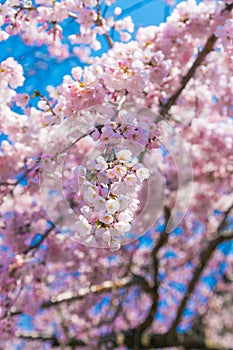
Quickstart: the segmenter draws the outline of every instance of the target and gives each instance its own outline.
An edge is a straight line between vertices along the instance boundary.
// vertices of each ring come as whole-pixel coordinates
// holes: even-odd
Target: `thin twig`
[[[43,242],[48,236],[53,229],[55,228],[55,224],[53,222],[51,226],[47,231],[46,231],[36,243],[32,244],[22,252],[24,253],[22,254],[26,255],[31,251],[32,251],[40,247]]]
[[[113,48],[113,42],[108,33],[105,33],[104,36],[109,46],[109,48]]]

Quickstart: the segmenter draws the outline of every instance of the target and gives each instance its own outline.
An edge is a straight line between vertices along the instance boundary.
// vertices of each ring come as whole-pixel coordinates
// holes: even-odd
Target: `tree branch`
[[[147,337],[147,336],[142,337],[139,346],[140,350],[164,348],[171,347],[183,347],[186,349],[190,349],[211,350],[223,350],[219,344],[212,344],[206,340],[202,337],[194,336],[190,336],[190,334],[186,334],[182,335],[176,333],[171,337],[166,334],[162,335],[152,335]]]
[[[220,243],[228,241],[232,239],[233,239],[233,232],[230,232],[232,233],[226,235],[222,234],[218,236],[209,243],[207,248],[203,250],[200,256],[200,260],[198,264],[194,270],[192,278],[189,283],[185,294],[178,308],[177,314],[175,319],[169,331],[169,333],[174,333],[182,318],[183,313],[192,294],[198,282],[203,271],[207,265],[215,250]]]
[[[104,36],[109,46],[109,48],[113,48],[113,42],[108,33],[105,33]]]
[[[188,71],[186,75],[182,78],[180,88],[168,99],[166,103],[162,105],[160,112],[161,116],[165,117],[170,109],[177,101],[182,92],[185,88],[190,80],[194,75],[196,71],[196,70],[203,62],[208,54],[214,49],[214,45],[217,41],[217,37],[213,34],[208,39],[202,51],[199,52],[196,59],[191,67]]]
[[[168,336],[168,334],[155,334],[143,336],[140,339],[137,345],[140,350],[148,350],[171,347],[184,347],[185,349],[216,350],[231,350],[222,347],[218,344],[215,344],[208,340],[203,339],[203,337],[198,336],[194,335],[190,335],[189,333],[181,335],[176,333],[172,336]],[[37,332],[25,333],[26,334],[17,332],[17,338],[32,341],[51,342],[52,347],[61,346],[59,345],[68,346],[74,346],[85,347],[89,345],[81,340],[74,338],[70,338],[65,344],[61,344],[58,338],[54,335],[47,335],[41,334]],[[133,347],[134,331],[128,331],[124,333],[123,332],[101,337],[101,341],[99,342],[99,346],[106,343],[110,346],[115,349],[124,344],[128,346],[131,350]]]
[[[157,255],[160,249],[166,244],[168,240],[169,234],[170,233],[166,232],[166,227],[170,217],[170,210],[165,205],[164,210],[164,218],[165,216],[164,230],[161,234],[159,239],[152,252],[153,265],[154,275],[153,298],[151,307],[147,317],[145,319],[137,328],[137,331],[140,333],[149,327],[152,323],[158,306],[159,296],[159,281],[158,277],[159,267],[159,261],[157,257]]]
[[[176,317],[168,333],[174,333],[181,320],[184,310],[195,288],[204,269],[207,265],[215,250],[220,243],[233,239],[233,232],[231,231],[230,233],[224,234],[223,230],[224,230],[227,223],[228,216],[233,208],[233,203],[225,212],[221,221],[218,226],[217,231],[216,238],[210,241],[206,249],[204,249],[200,255],[200,260],[193,273],[192,278],[189,283],[187,290],[182,300],[178,309]]]
[[[70,346],[74,347],[75,346],[79,346],[86,347],[87,345],[86,343],[80,340],[74,338],[70,338],[65,344],[61,344],[58,338],[54,335],[47,335],[39,333],[35,331],[34,331],[30,333],[21,333],[19,331],[16,335],[18,339],[21,339],[29,341],[35,341],[46,342],[50,342],[52,347],[56,347],[61,345],[66,346]]]
[[[131,276],[125,277],[119,280],[115,281],[108,280],[100,284],[93,285],[90,287],[82,288],[77,292],[68,291],[60,294],[56,297],[52,297],[51,300],[46,301],[41,304],[41,308],[48,308],[64,303],[71,303],[77,301],[83,300],[88,294],[96,294],[113,291],[111,289],[116,289],[127,288],[136,285],[141,287],[144,292],[148,293],[152,293],[153,289],[149,286],[148,282],[142,277],[134,274]],[[5,317],[21,315],[24,311],[19,310],[13,311],[6,314]]]
[[[183,312],[189,300],[204,269],[218,245],[226,241],[233,239],[233,231],[229,233],[220,232],[225,228],[228,216],[233,207],[233,204],[225,213],[218,227],[218,233],[214,239],[209,243],[207,248],[203,250],[202,254],[200,256],[200,261],[194,271],[193,276],[189,284],[185,295],[178,309],[177,315],[169,332],[163,335],[157,334],[148,336],[141,333],[153,322],[156,300],[156,296],[154,288],[156,288],[156,282],[153,288],[153,294],[154,298],[149,314],[144,322],[137,328],[118,334],[112,333],[100,339],[99,344],[107,343],[111,343],[111,346],[115,348],[123,344],[127,345],[131,349],[133,349],[135,345],[135,338],[137,341],[137,347],[141,349],[152,349],[182,346],[186,349],[218,350],[225,349],[217,344],[211,344],[211,342],[192,334],[182,335],[176,333],[176,329],[181,320]],[[160,237],[156,245],[153,250],[154,255],[155,279],[157,275],[156,273],[158,266],[158,262],[156,259],[156,255],[161,247],[167,242],[168,236],[164,232]],[[165,214],[167,220],[170,218],[168,208]],[[159,286],[157,283],[157,289]]]
[[[40,161],[40,159],[37,159],[32,167],[30,168],[25,169],[23,173],[18,179],[18,180],[12,183],[5,182],[6,185],[12,187],[9,191],[5,193],[1,199],[0,204],[0,206],[3,202],[3,200],[8,194],[12,195],[16,186],[20,184],[23,180],[25,180],[30,173],[34,170],[35,170],[38,165],[38,164]]]
[[[17,332],[16,334],[17,338],[29,341],[37,341],[46,342],[50,342],[53,348],[54,347],[59,346],[60,344],[56,336],[54,335],[49,335],[41,334],[37,332],[34,331],[30,333],[23,333]]]
[[[135,285],[140,285],[144,291],[148,293],[152,293],[152,288],[148,284],[146,280],[140,276],[134,275],[131,277],[125,277],[119,280],[115,281],[110,280],[96,285],[92,285],[91,287],[81,288],[78,293],[70,292],[72,291],[62,293],[56,297],[55,297],[50,300],[43,303],[41,307],[44,308],[48,308],[65,302],[68,303],[81,300],[89,294],[97,294],[110,291],[117,288],[117,289],[129,287]]]
[[[53,222],[51,226],[41,237],[39,241],[34,244],[31,245],[23,251],[23,254],[26,255],[31,251],[36,249],[40,247],[40,246],[43,242],[48,236],[53,229],[55,228],[55,224]]]
[[[210,52],[214,50],[214,46],[218,38],[213,33],[208,39],[205,44],[202,50],[198,54],[196,59],[191,67],[186,74],[182,79],[180,88],[169,98],[168,99],[166,103],[161,105],[160,116],[165,117],[168,113],[170,109],[177,101],[182,92],[185,88],[190,80],[194,75],[197,69],[204,61],[206,57]],[[222,12],[223,14],[226,10],[230,12],[233,8],[233,3],[229,4],[227,4],[225,8]]]
[[[174,333],[173,335],[165,334],[158,334],[142,335],[139,339],[137,345],[137,349],[144,350],[160,349],[163,348],[184,347],[185,349],[189,349],[198,350],[196,349],[205,350],[231,350],[222,347],[218,344],[213,343],[209,340],[205,339],[201,336],[189,334],[182,334]],[[129,331],[108,335],[102,337],[99,342],[99,347],[103,344],[108,344],[113,350],[125,344],[129,349],[134,349],[135,330],[129,330]]]

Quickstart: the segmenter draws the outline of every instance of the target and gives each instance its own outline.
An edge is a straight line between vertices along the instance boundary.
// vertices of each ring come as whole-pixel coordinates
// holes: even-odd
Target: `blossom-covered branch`
[[[207,56],[211,51],[215,49],[215,45],[217,41],[218,37],[214,34],[212,34],[208,39],[205,44],[204,47],[200,49],[195,60],[190,68],[187,73],[183,76],[181,80],[181,84],[177,91],[171,96],[168,98],[166,102],[161,104],[161,108],[160,113],[161,116],[166,117],[171,107],[175,104],[185,88],[189,82],[191,78],[193,78],[198,67],[202,65],[204,62]],[[231,12],[233,8],[233,3],[229,3],[228,5],[227,3],[225,9],[221,11],[224,15],[225,10]]]
[[[181,302],[177,311],[177,314],[175,318],[169,331],[171,334],[175,331],[179,324],[181,320],[183,313],[192,294],[200,278],[200,277],[217,247],[223,242],[229,241],[233,239],[233,233],[231,230],[225,234],[223,230],[224,230],[229,213],[232,211],[233,207],[232,204],[224,214],[223,218],[218,227],[217,233],[215,238],[209,242],[207,247],[200,253],[200,257],[198,263],[193,272],[193,276],[189,283],[185,294]]]

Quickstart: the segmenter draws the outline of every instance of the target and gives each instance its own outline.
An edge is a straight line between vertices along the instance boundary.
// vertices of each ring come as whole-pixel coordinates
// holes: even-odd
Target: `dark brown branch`
[[[227,224],[227,220],[230,213],[233,209],[233,203],[225,212],[223,216],[222,220],[219,225],[218,228],[218,232],[220,232],[225,229],[225,228]]]
[[[211,350],[219,350],[224,349],[218,344],[208,344],[208,342],[202,337],[194,336],[190,336],[190,334],[180,335],[182,334],[175,334],[171,337],[166,334],[162,335],[154,335],[142,338],[139,345],[140,350],[153,349],[172,347],[183,347],[186,349],[190,349]]]
[[[166,230],[166,227],[170,217],[170,210],[166,207],[164,207],[164,218],[165,216],[164,230],[161,234],[159,239],[152,252],[153,266],[154,281],[153,292],[153,298],[151,307],[147,317],[145,319],[142,324],[137,327],[137,331],[140,333],[149,327],[152,323],[158,306],[159,296],[159,281],[158,277],[159,269],[159,262],[157,256],[158,253],[161,248],[166,244],[168,240],[169,234]]]
[[[228,216],[233,208],[233,203],[225,212],[221,221],[218,226],[217,231],[216,238],[210,241],[206,249],[204,249],[200,255],[200,260],[193,273],[192,279],[190,281],[185,294],[182,300],[178,309],[176,317],[173,323],[169,332],[171,333],[175,331],[180,322],[185,308],[195,288],[204,269],[207,265],[215,250],[220,243],[233,239],[233,231],[228,234],[224,234],[223,230],[224,230],[227,223]]]
[[[33,98],[38,97],[40,97],[41,100],[45,102],[48,107],[48,108],[49,109],[44,112],[48,112],[48,111],[52,113],[53,116],[56,116],[56,114],[53,109],[48,99],[42,94],[37,90],[35,90],[32,96]],[[55,31],[56,26],[56,22],[53,22],[53,25]]]
[[[155,293],[156,285],[156,272],[158,268],[158,261],[156,260],[156,256],[160,248],[167,242],[168,236],[164,232],[160,237],[153,251],[154,253],[154,261],[155,285],[153,289],[153,297],[155,298],[151,307],[150,312],[146,319],[141,325],[141,329],[138,327],[135,329],[124,332],[120,334],[110,334],[105,337],[100,339],[99,344],[107,343],[111,343],[113,349],[125,343],[129,349],[134,349],[136,340],[137,348],[141,350],[146,349],[154,349],[172,347],[179,347],[181,346],[187,349],[218,350],[225,349],[218,344],[214,344],[202,337],[204,336],[199,337],[193,334],[181,335],[176,333],[176,329],[181,320],[185,308],[198,282],[203,271],[219,244],[233,239],[233,232],[228,232],[224,233],[227,223],[227,219],[233,207],[233,204],[224,214],[218,228],[216,237],[209,243],[206,249],[205,248],[200,256],[200,261],[194,271],[193,276],[189,284],[185,295],[178,309],[177,315],[169,332],[166,334],[143,335],[142,331],[149,327],[153,321],[156,308],[156,296],[159,295]],[[165,214],[167,220],[170,218],[168,208]],[[157,283],[157,288],[160,286]]]
[[[205,339],[201,336],[193,335],[188,333],[186,334],[178,334],[176,333],[172,335],[166,334],[162,334],[142,335],[139,339],[137,345],[137,349],[144,350],[149,350],[165,348],[182,347],[186,349],[215,350],[229,350],[222,347],[218,344],[215,344]],[[126,345],[130,349],[134,349],[135,330],[131,330],[129,331],[123,332],[116,334],[107,335],[101,338],[99,342],[99,347],[102,344],[110,344],[112,349],[116,349],[122,345]]]
[[[143,291],[147,293],[152,293],[152,289],[149,285],[147,281],[141,276],[134,275],[129,277],[125,277],[116,281],[105,281],[101,284],[93,285],[90,287],[82,288],[77,292],[72,292],[70,291],[62,293],[55,297],[52,297],[52,299],[42,303],[41,308],[48,308],[64,303],[71,303],[77,301],[83,300],[87,295],[92,294],[97,294],[106,292],[110,292],[115,289],[127,288],[131,286],[140,286]],[[8,313],[7,316],[16,316],[22,314],[22,311],[18,310],[14,311]],[[31,248],[35,250],[35,247]]]
[[[26,333],[18,333],[20,332],[16,333],[17,338],[22,339],[28,341],[35,341],[46,342],[50,342],[52,347],[55,347],[60,345],[60,344],[56,336],[54,335],[49,335],[41,334],[36,332]]]
[[[97,0],[97,19],[95,21],[96,26],[102,26],[103,24],[103,18],[101,14],[100,0]],[[109,48],[112,48],[113,47],[113,43],[112,40],[107,32],[103,34],[105,35],[104,36],[109,46]]]
[[[196,59],[191,67],[181,81],[181,85],[179,89],[168,99],[166,103],[161,106],[160,115],[164,117],[167,115],[170,109],[177,101],[182,92],[185,88],[190,80],[194,75],[197,69],[204,61],[206,57],[210,52],[214,50],[214,46],[217,40],[217,37],[213,33],[208,39],[205,44],[202,50],[198,54]],[[230,12],[233,8],[233,3],[230,4],[226,4],[226,5],[225,9],[221,12],[223,13],[227,11]]]
[[[175,334],[172,336],[165,334],[161,335],[160,334],[156,335],[148,335],[141,337],[137,345],[140,350],[154,349],[172,347],[184,347],[185,349],[216,350],[229,350],[222,347],[218,344],[214,344],[209,342],[201,337],[188,334],[181,335],[179,334]],[[65,344],[61,344],[58,338],[54,335],[45,335],[35,332],[31,333],[25,333],[27,334],[19,333],[17,335],[18,338],[30,341],[51,342],[52,347],[61,346],[59,345],[68,346],[73,346],[85,347],[89,345],[81,340],[74,338],[70,338]],[[129,330],[128,332],[116,334],[113,334],[109,336],[102,337],[99,343],[99,347],[102,344],[107,344],[112,346],[112,349],[116,349],[123,344],[127,345],[131,350],[133,346],[134,332]]]
[[[53,222],[51,226],[41,237],[39,241],[34,244],[31,245],[23,251],[24,256],[25,255],[29,253],[31,251],[36,249],[40,247],[40,246],[43,242],[48,236],[53,229],[55,228],[55,224]]]
[[[209,243],[207,248],[203,250],[200,256],[200,259],[198,264],[194,270],[192,278],[189,283],[185,294],[178,308],[177,314],[175,319],[170,329],[169,333],[174,333],[182,318],[183,313],[192,294],[198,282],[203,271],[204,270],[218,245],[222,243],[223,242],[233,239],[233,232],[229,233],[231,234],[226,235],[222,234],[218,236]]]
[[[20,5],[20,6],[13,5],[12,8],[17,8],[15,9],[23,10],[34,11],[38,9],[38,7],[29,6],[25,5],[24,6]]]
[[[112,40],[107,32],[106,34],[105,32],[104,36],[109,46],[109,48],[113,48],[113,44]]]
[[[12,182],[6,182],[8,181],[4,182],[0,182],[0,186],[14,186],[15,184],[15,182],[11,183]]]
[[[30,333],[20,333],[16,334],[17,338],[22,339],[28,341],[39,341],[44,343],[45,342],[50,342],[52,347],[57,347],[61,345],[64,346],[69,346],[73,347],[78,346],[86,347],[87,346],[86,343],[80,340],[74,338],[70,338],[65,344],[61,343],[60,342],[58,338],[54,335],[49,335],[41,334],[37,332],[32,332]]]
[[[133,275],[133,277],[125,277],[119,280],[115,281],[110,280],[96,285],[92,285],[91,287],[81,288],[78,293],[70,292],[66,292],[59,295],[48,301],[43,303],[41,307],[44,308],[48,308],[65,302],[68,303],[81,300],[89,294],[93,293],[94,294],[98,294],[100,293],[112,291],[112,289],[117,289],[129,287],[135,285],[140,285],[143,290],[148,293],[152,293],[152,289],[144,279],[140,276]]]
[[[97,0],[97,17],[100,21],[101,17],[101,11],[100,4],[100,0]]]
[[[33,251],[35,252],[37,248],[41,247],[40,246],[43,242],[48,236],[53,229],[55,228],[55,224],[52,223],[51,227],[42,235],[39,241],[34,244],[30,245],[29,247],[24,250],[22,254],[25,256],[26,255],[31,251]],[[2,318],[3,319],[8,318],[6,317],[21,315],[22,313],[22,311],[18,310],[13,312],[10,311],[6,311]],[[10,272],[9,276],[12,277],[13,277],[18,268],[17,264],[12,264],[10,267]]]
[[[173,105],[177,102],[177,100],[187,85],[190,80],[194,75],[196,71],[196,70],[203,62],[208,54],[214,49],[214,45],[217,41],[217,37],[213,34],[208,39],[202,51],[199,52],[196,59],[191,67],[188,71],[186,75],[182,78],[180,88],[168,99],[166,103],[162,105],[162,107],[160,111],[160,115],[164,117],[168,114],[168,112]]]
[[[231,11],[233,8],[233,2],[230,4],[226,4],[226,8],[222,11],[224,12],[227,11]]]
[[[40,159],[36,160],[34,165],[30,168],[27,168],[24,172],[18,179],[18,180],[10,184],[10,183],[7,185],[12,187],[8,192],[4,194],[2,198],[1,197],[0,206],[3,202],[3,199],[8,195],[12,195],[16,186],[20,184],[23,180],[25,180],[30,173],[37,167],[39,162],[40,162]]]

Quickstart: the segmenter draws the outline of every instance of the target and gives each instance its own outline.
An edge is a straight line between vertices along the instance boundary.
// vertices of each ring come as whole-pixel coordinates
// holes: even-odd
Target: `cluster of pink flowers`
[[[232,55],[233,49],[233,19],[227,19],[224,24],[225,25],[219,25],[217,28],[215,33],[217,37],[221,39],[221,43],[228,55]]]
[[[20,0],[8,0],[1,6],[0,19],[0,41],[7,40],[9,36],[20,34],[27,45],[40,44],[47,44],[51,55],[61,58],[67,58],[70,54],[68,45],[64,41],[64,36],[63,32],[67,25],[67,21],[74,21],[79,27],[79,31],[69,35],[67,39],[73,47],[72,53],[78,56],[81,61],[87,61],[92,50],[96,51],[101,49],[101,40],[98,39],[102,35],[108,36],[110,42],[109,33],[112,28],[118,32],[122,41],[129,41],[134,30],[134,25],[130,16],[120,19],[117,17],[121,14],[121,10],[118,6],[113,15],[105,18],[101,16],[101,5],[111,6],[113,1],[80,1],[76,2],[72,0],[67,1],[37,0],[33,3]]]
[[[4,103],[10,103],[12,99],[16,94],[15,89],[18,87],[23,85],[25,78],[23,74],[23,70],[21,65],[15,60],[11,57],[10,57],[0,63],[0,77],[1,75],[0,84],[0,91],[1,89],[0,101],[4,101]]]
[[[148,179],[149,175],[149,171],[141,164],[137,162],[136,158],[132,158],[132,151],[125,149],[118,152],[113,148],[109,147],[108,151],[103,155],[98,156],[95,162],[87,168],[80,166],[74,169],[75,174],[77,174],[77,178],[79,190],[78,194],[78,201],[82,203],[78,223],[79,225],[78,238],[82,238],[85,243],[92,245],[96,245],[96,241],[101,246],[107,246],[113,249],[114,248],[120,247],[120,241],[130,230],[134,215],[138,207],[139,201],[136,196],[144,180]]]
[[[108,125],[98,128],[91,132],[92,137],[101,151],[101,155],[95,155],[95,160],[89,159],[88,155],[84,165],[84,159],[81,164],[73,169],[73,176],[72,187],[75,194],[76,200],[79,204],[79,216],[77,238],[81,237],[83,242],[90,245],[107,246],[111,248],[118,247],[129,231],[140,202],[138,195],[144,181],[149,178],[149,171],[139,160],[140,154],[145,151],[146,147],[149,143],[152,132],[154,128],[149,129],[149,124],[145,123],[148,117],[140,118],[145,120],[138,122],[134,115],[124,110],[117,112],[115,121]]]

